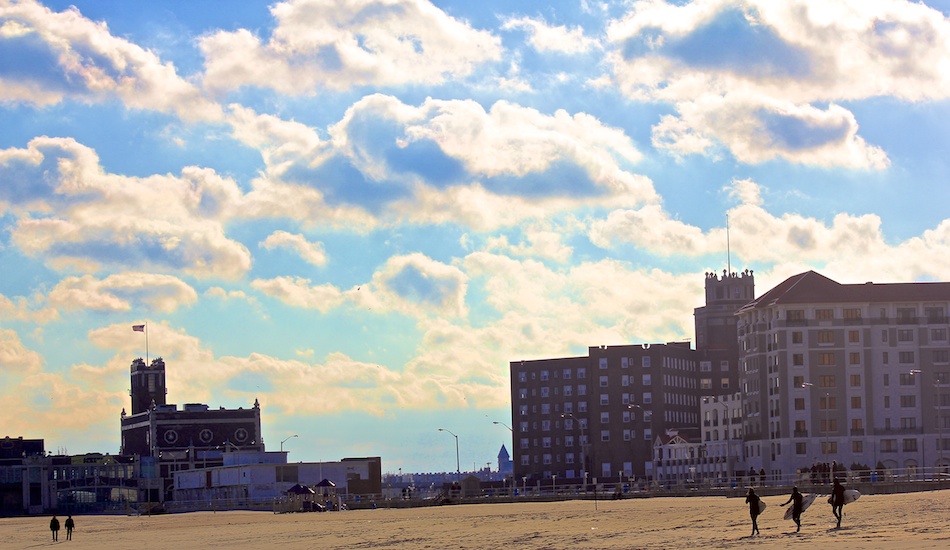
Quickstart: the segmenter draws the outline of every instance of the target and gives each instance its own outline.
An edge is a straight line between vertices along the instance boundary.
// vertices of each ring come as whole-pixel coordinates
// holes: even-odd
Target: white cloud
[[[107,276],[101,280],[89,275],[78,277],[68,277],[60,282],[50,293],[48,297],[49,303],[55,307],[68,310],[85,309],[104,311],[128,311],[137,305],[146,305],[155,311],[167,313],[197,301],[197,294],[191,286],[174,276],[158,274],[134,272],[124,272]]]
[[[322,243],[317,242],[313,243],[308,241],[305,236],[298,234],[293,234],[279,230],[274,232],[261,242],[260,246],[266,249],[271,250],[277,248],[288,248],[295,251],[302,258],[309,263],[315,266],[320,266],[324,265],[328,262]]]
[[[323,312],[328,311],[342,304],[344,298],[342,293],[338,288],[328,284],[311,286],[311,280],[300,277],[290,277],[282,276],[271,279],[257,279],[250,282],[253,288],[267,295],[278,299],[292,306],[313,309]]]
[[[247,144],[261,148],[268,165],[265,176],[254,181],[241,214],[250,217],[288,217],[305,225],[314,221],[361,230],[388,222],[439,223],[449,221],[489,229],[584,206],[632,206],[657,199],[650,179],[631,172],[629,166],[641,160],[641,154],[621,129],[609,127],[588,114],[557,111],[551,116],[501,100],[488,111],[472,100],[447,101],[428,99],[416,108],[390,96],[375,94],[360,99],[348,109],[341,121],[329,127],[330,140],[324,141],[300,124],[257,115],[246,109],[232,109],[235,134]],[[424,164],[414,161],[422,154],[428,159]]]
[[[215,120],[221,117],[221,107],[206,98],[198,88],[178,75],[172,63],[163,63],[156,54],[124,39],[113,36],[106,25],[89,20],[74,7],[57,13],[32,0],[0,3],[0,41],[7,43],[7,49],[20,49],[23,54],[46,59],[33,65],[27,73],[0,75],[0,100],[44,106],[70,99],[104,102],[118,97],[128,108],[152,110],[175,114],[184,120]]]
[[[250,254],[243,245],[226,237],[222,223],[241,211],[242,193],[233,181],[219,176],[212,170],[186,167],[180,176],[166,175],[141,178],[105,173],[95,152],[71,139],[39,137],[31,140],[26,150],[12,149],[0,151],[0,176],[8,182],[0,191],[0,198],[18,218],[10,241],[26,254],[43,257],[52,267],[94,271],[106,266],[122,266],[133,264],[152,269],[175,268],[195,276],[232,278],[240,276],[250,268]]]
[[[544,20],[525,17],[506,19],[501,28],[506,30],[515,29],[521,29],[527,32],[529,44],[537,50],[544,52],[552,51],[571,54],[584,53],[599,47],[597,40],[585,36],[583,27],[577,26],[570,28],[563,26],[551,26]]]
[[[267,43],[244,28],[234,32],[218,31],[201,39],[200,46],[206,58],[205,85],[211,89],[221,91],[247,86],[265,87],[292,94],[311,94],[325,88],[343,90],[356,86],[388,86],[412,83],[439,83],[451,78],[464,78],[478,65],[499,59],[501,54],[500,41],[489,33],[474,29],[468,24],[450,16],[432,4],[423,0],[291,0],[274,5],[270,10],[277,24]]]
[[[4,375],[15,374],[31,374],[41,371],[43,360],[40,354],[25,347],[15,331],[6,329],[0,328],[0,370]]]
[[[885,153],[860,139],[853,114],[835,103],[889,95],[907,101],[942,99],[950,96],[950,21],[937,10],[900,0],[857,1],[794,0],[789,2],[704,0],[683,4],[653,0],[634,2],[628,14],[609,25],[608,36],[616,49],[608,55],[616,83],[633,99],[673,102],[679,116],[665,119],[654,128],[654,142],[677,155],[710,153],[712,139],[722,143],[742,162],[758,163],[779,156],[798,163],[879,170],[888,167]]]

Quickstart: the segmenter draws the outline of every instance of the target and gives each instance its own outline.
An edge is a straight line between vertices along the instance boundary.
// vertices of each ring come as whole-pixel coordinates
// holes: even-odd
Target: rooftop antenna
[[[730,238],[729,217],[727,212],[726,217],[727,241],[727,273],[731,276],[731,251]]]

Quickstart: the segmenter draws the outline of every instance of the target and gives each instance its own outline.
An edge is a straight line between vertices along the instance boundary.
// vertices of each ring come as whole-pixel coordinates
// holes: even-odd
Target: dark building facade
[[[689,342],[590,347],[586,356],[510,362],[513,432],[513,477],[539,481],[555,479],[567,483],[628,480],[632,478],[653,480],[655,475],[654,446],[659,436],[675,431],[681,437],[701,441],[700,405],[702,397],[731,394],[737,391],[739,380],[736,311],[755,297],[753,272],[745,271],[740,274],[724,272],[721,278],[712,272],[705,276],[705,306],[694,309],[697,349],[692,349]]]

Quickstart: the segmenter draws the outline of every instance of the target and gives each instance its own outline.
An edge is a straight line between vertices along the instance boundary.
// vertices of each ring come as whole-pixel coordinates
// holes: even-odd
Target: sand
[[[597,502],[582,500],[547,503],[513,503],[457,505],[408,509],[386,509],[296,514],[275,514],[268,512],[202,512],[148,516],[76,516],[78,527],[69,542],[61,529],[59,543],[50,542],[49,516],[0,519],[0,548],[34,548],[65,544],[69,549],[132,548],[140,549],[259,548],[487,549],[491,548],[540,549],[725,548],[784,548],[809,545],[822,548],[898,548],[902,549],[950,548],[950,490],[892,495],[866,495],[846,507],[842,529],[836,529],[830,506],[820,499],[802,515],[803,529],[796,535],[793,522],[783,520],[785,495],[762,498],[769,506],[759,520],[762,535],[750,537],[751,525],[744,499],[717,497],[664,497]]]

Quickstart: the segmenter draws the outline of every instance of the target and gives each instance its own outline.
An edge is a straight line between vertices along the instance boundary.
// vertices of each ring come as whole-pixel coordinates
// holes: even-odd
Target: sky
[[[120,452],[119,413],[129,406],[129,368],[135,357],[165,358],[169,402],[237,408],[260,402],[266,449],[288,449],[291,462],[381,455],[384,472],[454,472],[456,438],[462,471],[494,465],[503,443],[511,451],[509,361],[585,355],[589,346],[669,342],[693,338],[693,309],[703,305],[704,273],[752,269],[759,295],[791,275],[812,269],[841,283],[949,281],[950,272],[950,1],[883,0],[510,1],[336,0],[157,2],[0,0],[0,390],[2,435],[43,438],[52,452]],[[130,326],[148,323],[148,342]]]

